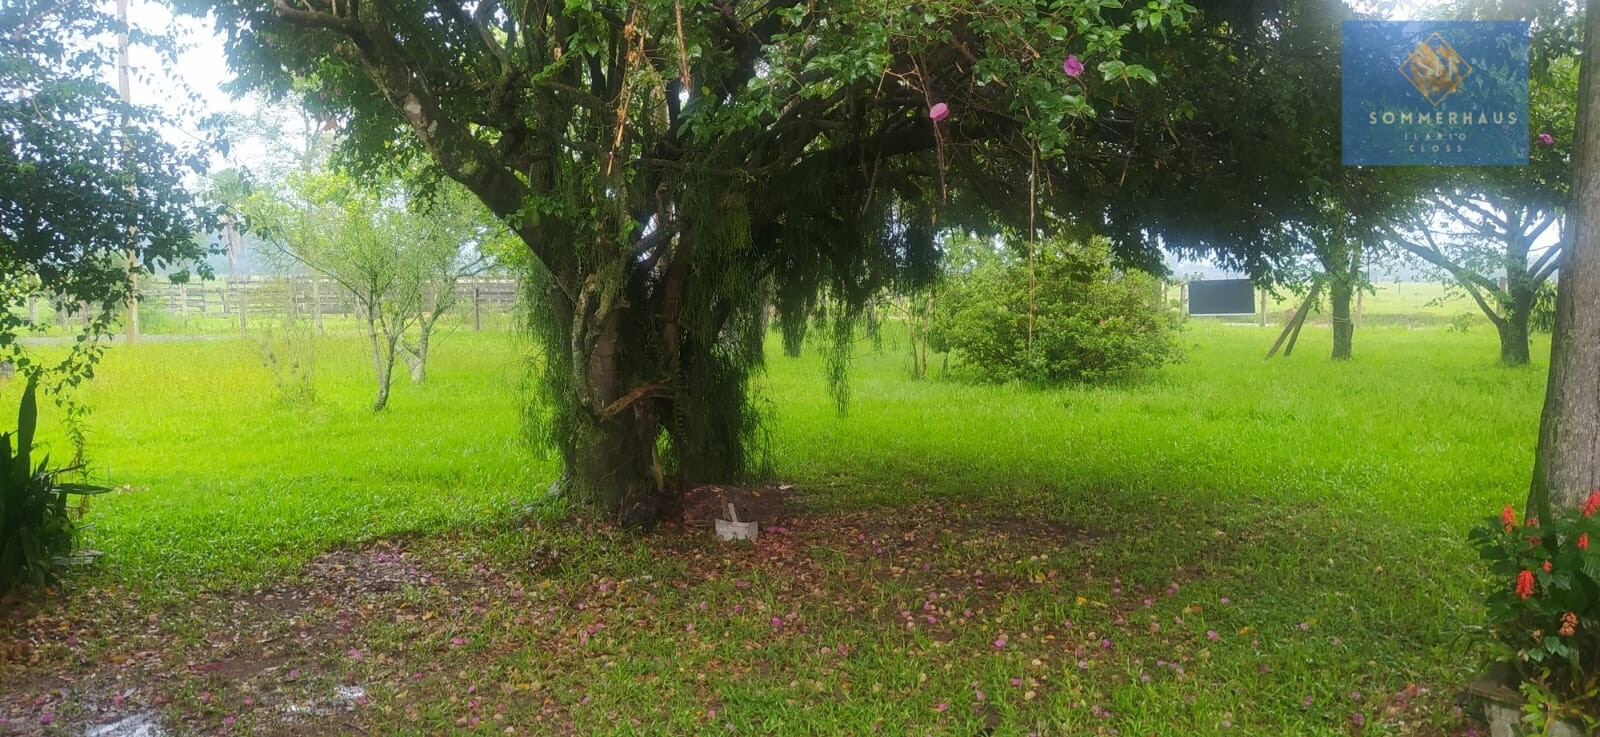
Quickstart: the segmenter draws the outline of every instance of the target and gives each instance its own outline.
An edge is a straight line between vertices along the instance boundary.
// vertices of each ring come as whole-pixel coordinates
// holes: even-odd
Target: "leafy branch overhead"
[[[65,305],[87,304],[89,335],[111,330],[117,309],[129,298],[128,251],[135,253],[141,271],[182,268],[205,252],[192,235],[210,220],[183,182],[199,169],[214,140],[180,148],[161,132],[176,119],[154,107],[124,103],[105,79],[116,49],[111,41],[123,26],[96,4],[22,0],[0,7],[0,39],[4,39],[5,63],[0,65],[0,138],[0,261],[0,361],[10,359],[29,374],[47,369],[24,354],[16,339],[35,327],[24,308],[29,295],[57,296]],[[56,365],[61,382],[74,383],[90,375],[99,350],[93,341],[83,341]],[[167,57],[176,49],[170,39],[131,29],[131,42]]]

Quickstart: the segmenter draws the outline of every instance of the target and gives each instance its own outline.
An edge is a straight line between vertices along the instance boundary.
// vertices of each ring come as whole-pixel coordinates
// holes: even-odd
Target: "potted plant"
[[[1501,660],[1470,689],[1484,699],[1493,737],[1509,737],[1518,733],[1554,736],[1589,734],[1600,725],[1600,517],[1600,490],[1593,491],[1581,508],[1552,515],[1547,521],[1531,517],[1521,521],[1511,506],[1473,530],[1468,538],[1489,566],[1491,587],[1485,601],[1488,625]]]

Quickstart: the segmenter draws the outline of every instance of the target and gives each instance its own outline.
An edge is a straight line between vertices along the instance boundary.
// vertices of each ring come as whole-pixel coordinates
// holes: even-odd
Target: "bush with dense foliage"
[[[1492,578],[1485,605],[1489,626],[1499,645],[1497,655],[1510,661],[1521,680],[1519,685],[1536,713],[1534,722],[1565,718],[1585,718],[1589,730],[1600,726],[1600,603],[1600,544],[1591,545],[1591,539],[1600,539],[1600,490],[1593,491],[1580,509],[1554,513],[1544,521],[1531,517],[1520,521],[1511,505],[1473,530],[1469,538],[1486,562]]]
[[[106,488],[59,482],[60,476],[77,468],[51,468],[47,457],[34,464],[32,459],[33,439],[38,417],[36,397],[38,377],[30,378],[23,393],[16,432],[0,434],[0,595],[26,584],[45,585],[53,579],[55,560],[72,549],[76,528],[67,500],[69,495],[101,493]]]
[[[961,365],[993,381],[1025,380],[1050,383],[1103,381],[1176,361],[1180,355],[1175,336],[1178,316],[1161,303],[1159,281],[1148,273],[1114,268],[1108,243],[1097,239],[1085,244],[1055,240],[1034,244],[1031,266],[1026,243],[1015,249],[988,242],[964,242],[951,245],[951,265],[932,332],[936,349],[950,351]]]

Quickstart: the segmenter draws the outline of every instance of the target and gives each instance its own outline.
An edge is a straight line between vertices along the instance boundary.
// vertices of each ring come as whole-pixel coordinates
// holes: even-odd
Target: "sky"
[[[166,69],[152,50],[135,46],[129,50],[130,96],[138,104],[160,104],[175,99],[184,89],[198,96],[208,112],[252,115],[257,106],[254,100],[237,100],[222,90],[222,85],[233,78],[226,65],[221,37],[213,30],[211,21],[184,17],[174,17],[162,3],[151,0],[129,0],[129,20],[134,27],[153,32],[171,31],[183,50],[174,68]],[[245,145],[228,157],[213,157],[213,169],[259,160],[264,153]],[[170,131],[175,139],[199,137],[197,131]],[[107,80],[115,84],[116,69],[106,69]],[[114,12],[115,3],[99,0]]]

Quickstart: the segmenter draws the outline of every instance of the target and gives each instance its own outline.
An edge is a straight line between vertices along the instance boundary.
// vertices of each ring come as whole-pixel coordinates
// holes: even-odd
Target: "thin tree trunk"
[[[408,344],[403,347],[402,354],[407,362],[411,379],[413,384],[423,384],[426,380],[426,367],[431,339],[431,332],[435,321],[429,318],[424,318],[419,325],[419,337],[415,344]]]
[[[377,392],[373,407],[374,412],[381,411],[386,407],[389,396],[394,355],[393,342],[388,340],[387,335],[381,337],[376,314],[373,308],[368,307],[366,324],[377,383]],[[382,347],[386,344],[389,346],[387,351]]]
[[[1552,509],[1571,509],[1580,506],[1591,490],[1600,487],[1600,116],[1600,74],[1593,64],[1600,51],[1600,0],[1587,0],[1584,49],[1580,74],[1572,196],[1558,284],[1555,319],[1546,397],[1529,500],[1529,512],[1548,519]]]
[[[320,294],[319,278],[313,275],[310,280],[311,286],[313,317],[316,333],[319,335],[325,335],[323,324],[322,313],[322,304]]]

